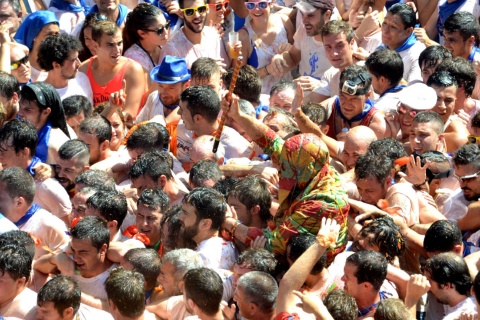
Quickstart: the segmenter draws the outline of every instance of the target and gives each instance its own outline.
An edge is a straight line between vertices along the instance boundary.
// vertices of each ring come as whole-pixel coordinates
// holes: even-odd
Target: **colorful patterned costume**
[[[275,230],[265,229],[263,234],[268,240],[269,249],[276,254],[285,254],[288,239],[297,234],[317,234],[323,217],[333,218],[342,226],[336,248],[328,252],[328,261],[332,261],[333,257],[344,250],[347,239],[347,216],[349,208],[346,191],[342,187],[339,175],[329,164],[329,155],[327,147],[315,134],[302,134],[291,137],[285,141],[277,136],[270,128],[262,138],[256,141],[271,158],[273,162],[280,166],[280,176],[278,198],[280,205],[275,218]],[[261,229],[249,228],[247,239],[247,244],[258,235],[262,235]]]

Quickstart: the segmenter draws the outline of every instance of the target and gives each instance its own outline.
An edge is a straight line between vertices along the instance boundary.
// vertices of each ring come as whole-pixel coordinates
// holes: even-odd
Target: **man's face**
[[[25,278],[22,278],[15,280],[7,273],[9,272],[4,272],[4,273],[0,275],[0,305],[5,305],[15,298],[16,296],[16,292],[19,288],[19,287],[23,286],[25,282]]]
[[[348,262],[345,265],[344,270],[344,274],[342,278],[341,279],[344,283],[344,290],[349,293],[352,297],[356,299],[362,296],[361,284],[358,283],[358,279],[355,275],[357,268],[356,266]]]
[[[430,284],[430,289],[429,291],[434,295],[439,303],[448,305],[450,299],[449,299],[447,294],[448,294],[444,288],[440,288],[440,284],[432,279],[431,275],[427,272],[425,272],[425,276],[429,282]]]
[[[466,58],[469,56],[471,48],[471,43],[464,40],[459,31],[455,31],[451,32],[444,30],[444,47],[451,51],[453,57],[459,57]]]
[[[351,249],[353,252],[357,252],[365,250],[369,250],[379,252],[379,247],[375,244],[373,242],[375,235],[373,234],[369,234],[365,236],[364,236],[359,232],[358,232],[355,238]]]
[[[400,124],[402,135],[406,136],[410,133],[410,129],[412,125],[414,117],[418,112],[415,110],[405,105],[402,104],[396,109],[400,111],[398,111],[398,120]]]
[[[16,221],[13,216],[15,212],[15,202],[16,198],[11,198],[6,189],[6,187],[5,183],[1,182],[0,183],[0,213],[1,213],[6,217],[10,219],[14,222],[16,222]],[[13,218],[15,221],[12,220]]]
[[[237,262],[234,266],[234,270],[232,282],[234,287],[236,288],[237,287],[237,283],[240,277],[249,272],[253,271],[255,270],[244,263],[242,265],[238,265]]]
[[[75,158],[68,160],[57,157],[57,163],[55,168],[56,174],[56,178],[58,181],[67,191],[71,189],[75,186],[74,179],[85,170],[85,167]]]
[[[440,142],[440,138],[438,134],[434,130],[431,123],[419,123],[414,121],[411,127],[409,137],[410,147],[412,152],[416,152],[422,154],[428,151],[433,150],[437,150],[439,146]]]
[[[197,221],[196,208],[191,205],[183,202],[182,206],[182,210],[178,218],[181,223],[185,239],[193,239],[197,236],[199,229],[199,221]]]
[[[406,28],[401,19],[398,15],[394,15],[388,12],[381,27],[382,33],[382,41],[384,45],[388,46],[389,49],[394,50],[401,46],[407,39],[413,31],[411,28]]]
[[[62,78],[66,80],[74,79],[78,71],[78,69],[81,63],[78,57],[79,55],[78,51],[71,51],[68,56],[66,60],[63,63],[60,68]]]
[[[94,1],[97,5],[100,12],[104,12],[112,11],[116,10],[119,4],[119,0],[94,0]]]
[[[323,37],[323,41],[327,57],[333,67],[343,70],[343,69],[352,64],[352,49],[353,41],[348,42],[345,34],[342,32],[339,34],[330,34]]]
[[[455,105],[457,91],[457,87],[454,85],[447,87],[441,87],[434,85],[430,86],[434,89],[437,95],[437,104],[433,107],[432,111],[436,112],[442,117],[442,121],[443,120],[445,124],[453,112]]]
[[[18,116],[31,122],[38,131],[44,126],[48,118],[50,108],[47,108],[41,111],[36,101],[29,101],[25,99],[21,99],[20,102]]]
[[[112,128],[112,137],[110,143],[110,148],[113,150],[117,150],[124,136],[124,130],[125,128],[123,123],[120,117],[117,113],[113,113],[109,120],[111,124]]]
[[[137,190],[137,194],[139,195],[146,189],[159,189],[161,190],[162,188],[158,183],[157,181],[153,180],[150,176],[144,175],[132,180],[132,188],[136,188]]]
[[[249,226],[251,222],[251,215],[249,211],[246,206],[242,203],[240,201],[237,197],[230,195],[227,201],[228,205],[232,207],[235,211],[237,215],[238,220],[242,221],[243,225]]]
[[[195,126],[195,120],[194,120],[190,111],[187,106],[188,105],[187,101],[182,101],[181,99],[180,103],[180,107],[178,113],[183,121],[186,129],[189,130],[193,130],[194,132]]]
[[[367,97],[366,95],[349,95],[341,91],[339,95],[340,104],[340,108],[346,119],[350,119],[360,114],[364,110]]]
[[[375,177],[368,177],[365,179],[361,179],[356,181],[358,191],[360,195],[363,202],[373,205],[376,205],[379,200],[385,198],[388,189],[387,184],[388,178],[386,179],[387,181],[381,184]]]
[[[184,85],[183,81],[175,84],[163,84],[157,83],[157,90],[161,101],[163,105],[167,106],[171,106],[179,104],[180,96],[184,89]]]
[[[78,137],[79,131],[79,126],[81,122],[85,119],[85,116],[83,111],[81,111],[80,114],[72,116],[67,119],[66,118],[67,123],[77,135]]]
[[[477,201],[480,197],[480,176],[473,176],[472,178],[464,179],[459,180],[460,186],[464,194],[464,198],[468,201]],[[455,166],[455,174],[457,177],[461,177],[475,175],[478,171],[474,164],[469,164],[467,165],[461,165]]]
[[[113,35],[103,34],[97,46],[97,55],[101,60],[103,62],[107,62],[113,65],[115,65],[119,63],[122,56],[123,46],[123,41],[121,31],[119,31]]]
[[[357,161],[359,157],[367,152],[367,144],[359,136],[358,138],[346,139],[342,153],[340,157],[343,164],[345,165],[347,170],[350,170],[354,168]]]
[[[9,29],[10,33],[11,34],[15,34],[18,29],[20,25],[21,21],[21,19],[17,13],[14,10],[11,4],[7,1],[4,1],[0,3],[0,23],[2,23],[5,21],[9,21],[12,23],[12,27]]]
[[[10,71],[11,74],[17,79],[19,83],[26,83],[30,81],[31,75],[31,67],[30,63],[28,59],[28,54],[23,50],[17,47],[12,47],[10,52],[11,66],[15,63],[19,63],[17,68]]]
[[[71,202],[72,202],[72,212],[71,219],[80,218],[87,216],[86,212],[87,208],[87,207],[86,203],[88,199],[84,194],[80,193],[76,193]]]
[[[236,303],[237,306],[239,310],[239,313],[242,317],[247,318],[251,315],[248,314],[249,309],[248,307],[249,303],[250,303],[245,294],[242,287],[237,286],[235,290],[233,299]]]
[[[81,140],[87,144],[90,150],[90,164],[94,164],[101,160],[101,147],[99,143],[98,139],[95,134],[86,133],[79,130],[78,135],[78,139]]]
[[[19,166],[19,162],[20,164],[22,159],[20,151],[19,154],[15,152],[12,141],[12,138],[10,138],[6,141],[0,141],[0,165],[1,163],[3,169],[7,169],[6,168]]]
[[[138,206],[136,214],[136,225],[139,230],[139,232],[143,233],[150,239],[150,243],[152,246],[157,243],[160,239],[160,222],[162,218],[162,214],[160,209],[149,208],[148,206],[142,204]]]
[[[48,301],[49,302],[45,302],[42,306],[38,305],[37,306],[37,313],[36,320],[66,320],[66,318],[61,315],[57,309],[55,309],[55,305],[54,302]]]
[[[106,250],[107,245],[105,243],[104,248],[97,250],[92,244],[91,240],[85,239],[83,240],[72,238],[70,245],[73,253],[74,263],[77,270],[79,270],[81,275],[86,278],[90,278],[95,276],[101,273],[103,262],[105,258]]]
[[[437,61],[436,63],[433,63],[429,61],[427,61],[423,63],[421,67],[422,81],[426,84],[431,74],[433,74],[436,68],[441,61]]]
[[[203,29],[206,22],[207,11],[200,13],[196,10],[192,16],[188,16],[183,12],[184,23],[186,28],[195,33],[201,33]],[[182,9],[191,8],[197,8],[206,4],[203,0],[199,0],[191,1],[188,0],[184,2],[185,8]],[[208,9],[208,4],[207,7]]]
[[[292,105],[293,100],[295,96],[295,92],[292,88],[288,88],[281,91],[277,91],[272,95],[270,97],[269,103],[270,107],[274,107],[283,109],[290,112]]]
[[[283,115],[284,114],[276,113],[274,116],[273,113],[268,115],[263,119],[263,123],[276,133],[279,137],[283,138],[287,136],[289,133],[285,130],[287,125],[287,122],[290,121],[287,116]]]
[[[203,86],[207,86],[211,88],[220,96],[220,92],[222,88],[223,82],[221,78],[221,74],[219,71],[219,73],[215,73],[209,78],[210,79],[194,77],[196,78],[191,78],[191,86],[196,86],[198,85]]]
[[[379,77],[375,76],[374,74],[369,71],[372,81],[372,83],[371,84],[373,89],[376,94],[382,94],[384,90],[380,85]]]
[[[320,33],[321,28],[322,28],[325,23],[325,20],[323,15],[322,14],[320,9],[318,9],[314,11],[316,12],[310,13],[305,13],[301,12],[303,24],[304,25],[307,36],[312,37]]]
[[[162,286],[165,297],[169,297],[182,294],[179,289],[177,282],[174,277],[175,273],[175,267],[170,261],[166,261],[161,264],[160,274],[157,278],[158,283]]]
[[[60,33],[59,25],[55,23],[51,23],[46,25],[45,25],[37,35],[34,40],[33,45],[34,48],[38,48],[40,45],[46,38],[47,37],[51,35],[56,35]]]

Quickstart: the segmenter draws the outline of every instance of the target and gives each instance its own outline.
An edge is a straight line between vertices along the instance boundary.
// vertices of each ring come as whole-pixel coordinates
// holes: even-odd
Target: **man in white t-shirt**
[[[49,36],[43,41],[39,49],[38,56],[39,65],[49,73],[45,79],[39,79],[38,81],[44,81],[52,85],[56,90],[62,100],[73,95],[82,95],[88,98],[91,103],[93,103],[93,93],[88,78],[84,73],[78,72],[81,63],[78,57],[80,49],[82,51],[82,45],[78,39],[62,32],[61,34]]]
[[[270,74],[280,78],[284,73],[288,72],[298,65],[300,76],[297,81],[301,83],[304,90],[310,91],[319,85],[319,81],[323,74],[331,65],[329,61],[326,57],[324,46],[320,32],[325,23],[329,22],[333,11],[335,8],[335,1],[329,0],[302,0],[296,4],[296,8],[300,11],[303,23],[297,30],[294,36],[294,43],[290,50],[275,56],[272,60],[273,67]]]

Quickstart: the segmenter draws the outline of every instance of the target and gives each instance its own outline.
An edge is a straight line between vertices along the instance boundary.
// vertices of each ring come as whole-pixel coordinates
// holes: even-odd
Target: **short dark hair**
[[[153,26],[156,26],[158,17],[163,15],[162,10],[158,7],[149,3],[139,3],[134,9],[127,14],[127,16],[122,36],[124,40],[124,44],[123,53],[134,44],[139,42],[141,38],[138,33],[139,30],[148,30],[154,28]]]
[[[168,147],[169,137],[170,136],[166,136],[164,131],[159,128],[161,127],[166,128],[160,124],[156,124],[153,122],[149,122],[138,127],[128,136],[126,144],[126,148],[129,150],[140,149],[147,151],[154,149],[161,150],[166,144]]]
[[[6,272],[13,280],[17,280],[24,277],[27,283],[30,277],[32,266],[33,259],[27,251],[24,246],[20,246],[11,244],[5,246],[0,248],[0,272],[3,276]]]
[[[184,8],[185,8],[184,6],[185,0],[179,0],[179,7],[183,9]],[[207,0],[204,0],[204,4],[207,4]]]
[[[354,31],[352,27],[348,24],[348,22],[336,20],[332,20],[327,23],[323,26],[321,30],[321,34],[322,38],[329,35],[337,35],[343,33],[345,34],[347,41],[347,42],[351,42],[354,37]]]
[[[327,112],[324,107],[319,104],[319,103],[312,102],[308,102],[304,104],[302,104],[301,108],[304,114],[313,122],[321,128],[322,128],[326,125],[328,121],[328,117]]]
[[[117,221],[117,230],[119,229],[123,222],[127,214],[128,208],[126,197],[122,192],[114,191],[98,191],[93,195],[88,198],[86,203],[88,207],[94,208],[99,212],[100,216],[108,222]]]
[[[200,57],[192,63],[191,70],[191,79],[209,79],[215,74],[221,74],[221,70],[219,66],[215,60],[211,58],[207,57]]]
[[[420,68],[422,68],[424,64],[428,67],[435,67],[439,63],[448,59],[452,59],[452,55],[451,51],[440,45],[433,45],[435,46],[430,46],[425,49],[421,52],[418,60]]]
[[[374,251],[369,250],[365,250],[353,254],[348,257],[346,261],[357,267],[354,276],[356,277],[359,284],[366,282],[372,284],[374,290],[379,291],[382,285],[382,284],[386,278],[388,263],[385,257],[379,253]]]
[[[44,306],[48,302],[52,302],[55,308],[60,315],[69,307],[73,308],[74,315],[78,310],[80,306],[81,292],[79,285],[76,280],[71,277],[62,275],[57,275],[47,282],[39,291],[37,297],[37,306]]]
[[[252,175],[240,180],[233,188],[230,192],[229,195],[237,198],[240,202],[246,206],[247,210],[251,210],[254,206],[259,205],[260,209],[259,213],[261,219],[265,222],[272,218],[270,213],[270,209],[272,202],[271,195],[267,184],[260,176],[256,175]]]
[[[76,115],[79,115],[82,111],[86,118],[90,117],[93,111],[93,107],[91,103],[88,98],[82,95],[74,95],[66,98],[62,100],[62,105],[65,111],[65,115],[67,119]]]
[[[357,84],[362,86],[361,91],[363,95],[367,95],[372,83],[372,79],[366,68],[363,66],[356,65],[352,65],[347,67],[341,72],[340,76],[339,87],[341,92],[342,87],[346,81],[350,81],[357,82],[360,78],[365,80]],[[359,90],[358,89],[356,95],[360,95]]]
[[[271,87],[270,92],[270,96],[274,95],[275,93],[284,91],[288,89],[290,89],[294,91],[296,91],[297,88],[295,83],[293,81],[282,79],[276,84]]]
[[[403,75],[404,68],[403,61],[399,54],[396,51],[385,48],[372,52],[366,60],[365,65],[368,71],[376,77],[378,78],[382,76],[386,78],[390,82],[390,86],[395,86],[399,84],[402,79]]]
[[[366,154],[360,156],[357,161],[355,165],[355,180],[361,180],[369,178],[375,178],[378,182],[382,183],[386,181],[386,179],[390,177],[391,173],[392,165],[392,160],[386,157],[378,157],[374,155],[367,152]]]
[[[109,300],[113,302],[123,317],[136,318],[145,312],[145,295],[144,278],[141,273],[134,271],[128,271],[120,267],[118,267],[110,272],[110,274],[105,282],[105,289]]]
[[[3,71],[0,71],[0,95],[8,99],[12,99],[15,93],[19,94],[20,92],[20,87],[17,78],[10,74]]]
[[[374,315],[374,320],[383,320],[404,319],[410,319],[409,311],[402,300],[395,298],[388,298],[390,299],[381,300],[378,305]]]
[[[184,277],[184,285],[186,298],[192,300],[198,307],[201,311],[210,316],[215,315],[219,310],[223,292],[223,283],[218,273],[208,268],[200,268],[189,270]]]
[[[476,78],[476,73],[472,63],[460,57],[457,57],[453,59],[448,59],[441,62],[434,71],[446,71],[450,73],[456,80],[459,87],[464,88],[465,92],[467,96],[471,96],[473,92],[475,86]]]
[[[462,257],[453,252],[444,252],[434,256],[427,261],[424,269],[424,273],[428,273],[433,280],[438,283],[440,288],[442,288],[447,284],[453,284],[457,292],[461,295],[470,296],[470,290],[472,286],[472,280],[467,265]]]
[[[190,193],[186,194],[183,200],[183,203],[188,204],[194,207],[197,220],[197,222],[203,219],[209,219],[212,221],[211,228],[213,230],[218,230],[222,224],[225,217],[227,206],[224,196],[216,190],[209,188],[201,187],[193,189]]]
[[[408,155],[402,143],[397,140],[393,138],[384,138],[376,141],[372,141],[368,147],[367,153],[371,154],[377,157],[385,157],[390,158],[392,162],[397,159]]]
[[[186,89],[182,92],[180,96],[180,100],[186,102],[186,106],[190,113],[192,118],[196,115],[200,115],[205,118],[206,121],[210,123],[214,123],[217,119],[220,108],[220,100],[217,93],[213,89],[209,87],[203,86],[191,86]]]
[[[472,13],[465,11],[461,11],[451,14],[445,21],[443,27],[445,31],[449,32],[453,32],[458,31],[462,37],[464,42],[472,36],[474,36],[475,42],[478,46],[479,41],[479,37],[478,35],[479,31],[479,27],[477,19]]]
[[[427,231],[425,235],[423,244],[424,248],[427,252],[438,252],[436,251],[445,252],[452,251],[456,245],[462,245],[462,233],[458,227],[456,223],[448,220],[438,220],[431,225]]]
[[[71,237],[74,239],[83,240],[90,240],[93,246],[98,250],[105,244],[109,245],[110,239],[110,233],[107,224],[106,220],[97,216],[87,216],[82,219],[78,221],[76,225],[70,230]]]
[[[476,144],[466,144],[455,151],[453,158],[453,162],[456,166],[463,165],[468,165],[473,163],[477,169],[480,169],[480,147]]]
[[[290,249],[289,251],[288,258],[294,262],[311,246],[317,241],[315,236],[311,234],[297,234],[290,239],[289,244]],[[318,260],[310,271],[310,274],[314,275],[318,275],[322,272],[326,265],[326,261],[327,257],[325,252],[319,260]]]
[[[440,134],[443,133],[444,129],[444,123],[441,117],[437,112],[431,111],[425,111],[419,113],[414,117],[413,122],[422,123],[430,123],[432,128],[436,133],[436,134]]]
[[[165,161],[165,158],[160,155],[163,153],[169,153],[164,151],[159,152],[147,152],[142,154],[139,158],[132,166],[129,173],[131,179],[133,180],[145,175],[150,177],[155,181],[157,181],[159,177],[163,175],[169,180],[173,178],[170,165],[169,165],[168,161]]]
[[[10,198],[23,197],[28,205],[31,205],[33,202],[35,194],[35,183],[30,173],[24,169],[17,167],[11,167],[0,171],[0,182],[3,182],[5,184],[5,188]]]
[[[221,193],[227,198],[229,193],[232,188],[233,190],[234,185],[240,181],[241,179],[229,176],[226,176],[218,181],[214,184],[213,188]]]
[[[411,27],[414,28],[416,23],[416,14],[414,10],[409,5],[402,3],[398,3],[393,5],[388,9],[387,13],[398,16],[401,20],[406,29]]]
[[[158,210],[164,214],[168,209],[170,204],[170,200],[168,196],[164,191],[156,189],[145,189],[141,193],[137,202],[138,206],[144,205],[153,210]]]
[[[428,77],[427,85],[431,87],[433,85],[437,86],[438,87],[447,87],[454,86],[458,89],[458,83],[456,79],[450,72],[446,71],[436,71],[432,74],[431,74],[429,78]]]
[[[72,51],[81,51],[83,47],[81,43],[78,38],[72,36],[66,33],[59,33],[59,34],[47,36],[44,41],[41,42],[38,52],[38,57],[37,61],[41,68],[48,72],[54,69],[53,63],[55,62],[61,65],[63,65],[65,61],[69,59],[69,56]]]
[[[11,121],[7,122],[4,126],[0,128],[0,143],[5,143],[8,147],[12,147],[16,154],[25,148],[28,148],[30,152],[30,156],[32,159],[35,155],[36,148],[38,140],[37,130],[32,123],[24,119],[14,119]],[[11,144],[8,144],[10,138],[12,139]]]
[[[182,223],[178,218],[181,212],[182,212],[182,208],[181,204],[177,204],[168,209],[162,216],[162,218],[160,222],[161,230],[163,230],[164,225],[167,224],[167,228],[168,238],[164,240],[163,245],[164,250],[172,250],[177,249],[179,239],[181,234]]]
[[[218,181],[222,178],[223,174],[218,165],[215,161],[207,159],[203,159],[194,164],[191,169],[189,173],[189,179],[190,183],[192,183],[194,187],[201,187],[205,186],[205,182],[208,180],[212,180],[216,183]]]
[[[267,273],[275,277],[275,273],[277,265],[277,261],[273,253],[263,248],[249,248],[241,253],[236,262],[237,265],[242,266],[251,270],[259,271]]]
[[[85,166],[89,164],[90,152],[88,145],[84,142],[78,139],[74,139],[66,141],[59,149],[58,154],[60,159],[65,160],[70,160],[74,158],[81,159]]]
[[[96,170],[90,169],[81,173],[76,177],[74,182],[78,185],[81,184],[86,186],[92,188],[103,191],[112,191],[112,192],[116,191],[116,186],[113,177],[106,172],[101,170]]]
[[[246,299],[251,303],[255,304],[262,312],[267,313],[275,310],[278,291],[278,286],[276,281],[270,274],[259,271],[251,271],[241,276],[238,281],[237,287],[242,289]]]
[[[324,304],[331,316],[336,320],[356,320],[358,317],[358,312],[356,300],[347,292],[343,290],[332,290],[324,299]]]
[[[94,115],[84,119],[81,123],[79,127],[79,131],[88,134],[93,135],[97,138],[99,145],[105,141],[110,141],[112,137],[112,127],[109,121],[104,117],[100,115]]]
[[[124,256],[124,260],[132,265],[135,271],[139,272],[144,276],[147,290],[153,289],[156,285],[156,281],[158,276],[160,272],[161,259],[156,251],[152,249],[142,248],[133,248],[128,251]]]
[[[118,32],[120,32],[120,30],[116,23],[111,21],[105,20],[107,21],[101,21],[99,20],[97,21],[91,25],[92,31],[92,40],[99,44],[104,34],[109,36],[113,36]]]
[[[35,243],[31,235],[25,231],[17,230],[11,230],[0,235],[0,248],[4,247],[7,245],[23,246],[27,251],[33,259],[35,255]]]
[[[244,99],[253,104],[257,104],[260,103],[260,99],[262,87],[262,81],[255,68],[249,65],[243,65],[240,69],[236,84],[234,89],[234,93],[239,96],[240,99]],[[225,75],[224,73],[223,79],[225,86],[228,87],[231,81],[233,73],[233,69],[229,69]]]

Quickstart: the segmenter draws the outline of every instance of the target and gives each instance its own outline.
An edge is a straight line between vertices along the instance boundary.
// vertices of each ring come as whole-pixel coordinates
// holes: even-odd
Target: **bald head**
[[[198,161],[206,159],[214,161],[218,163],[219,160],[224,160],[225,150],[222,144],[219,144],[217,152],[215,153],[212,152],[214,141],[214,137],[210,135],[204,135],[197,138],[194,142],[191,148],[190,152],[190,156],[192,163],[197,163]]]
[[[347,170],[353,169],[357,160],[359,156],[365,154],[367,151],[368,147],[372,142],[377,140],[377,137],[373,130],[368,127],[364,126],[356,126],[349,131],[346,135],[344,146],[344,149],[341,155],[341,159],[342,163],[346,166]]]

